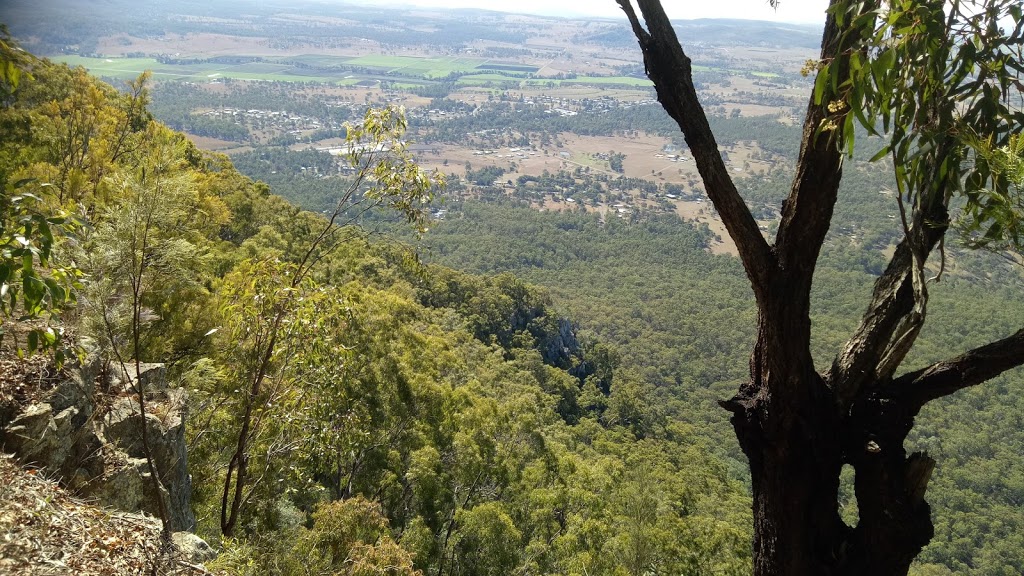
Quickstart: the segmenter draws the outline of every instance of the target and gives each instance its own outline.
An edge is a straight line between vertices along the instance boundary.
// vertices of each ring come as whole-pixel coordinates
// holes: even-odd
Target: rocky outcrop
[[[102,505],[128,512],[143,511],[157,516],[160,498],[165,502],[171,531],[193,531],[196,521],[190,505],[191,481],[188,472],[184,431],[185,411],[185,391],[167,387],[165,367],[159,364],[142,364],[137,375],[133,364],[126,372],[102,369],[95,363],[74,370],[41,401],[27,405],[0,430],[0,444],[6,452],[13,453],[21,463],[41,467],[48,476],[57,478],[65,487]],[[152,481],[141,440],[143,425],[147,432],[161,488]],[[138,398],[132,383],[141,383],[147,398],[147,413],[144,420],[140,412]]]
[[[580,345],[575,332],[575,327],[567,318],[558,318],[555,322],[555,330],[551,330],[544,334],[544,338],[538,344],[544,361],[550,365],[565,369],[571,368],[575,364],[581,353]]]

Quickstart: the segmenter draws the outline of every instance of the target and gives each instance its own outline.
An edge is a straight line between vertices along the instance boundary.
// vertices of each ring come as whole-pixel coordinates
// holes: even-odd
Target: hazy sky
[[[663,5],[670,17],[683,19],[702,18],[738,18],[820,24],[824,22],[824,12],[828,0],[781,0],[777,10],[773,10],[766,0],[663,0]],[[443,7],[477,8],[502,11],[551,15],[593,16],[619,18],[624,17],[615,0],[375,0],[375,4],[409,5]]]

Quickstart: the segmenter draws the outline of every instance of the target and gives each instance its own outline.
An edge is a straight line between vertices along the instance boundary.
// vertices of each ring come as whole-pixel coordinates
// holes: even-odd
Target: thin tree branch
[[[630,0],[616,0],[629,19],[643,53],[646,73],[655,85],[659,101],[672,118],[677,122],[692,153],[708,194],[734,242],[759,300],[769,284],[775,261],[771,248],[762,236],[757,223],[738,191],[727,170],[703,109],[697,97],[692,78],[691,60],[684,52],[668,18],[658,0],[637,0],[647,27],[641,24]]]
[[[891,395],[908,399],[919,407],[930,401],[953,393],[961,389],[977,385],[997,376],[1008,370],[1024,365],[1024,328],[1008,337],[977,348],[959,356],[904,375],[893,381],[891,388]]]

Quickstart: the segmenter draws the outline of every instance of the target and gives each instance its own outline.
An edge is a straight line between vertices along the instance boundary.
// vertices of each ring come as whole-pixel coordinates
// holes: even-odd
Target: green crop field
[[[270,80],[292,82],[335,82],[344,76],[340,73],[332,73],[328,71],[303,69],[288,65],[263,62],[236,65],[224,70],[221,75],[232,78],[250,80]]]
[[[62,56],[54,59],[74,66],[79,64],[98,76],[126,79],[134,78],[146,70],[151,70],[156,79],[175,79],[201,82],[222,78],[292,82],[321,82],[342,85],[354,85],[374,74],[354,74],[342,68],[349,66],[378,69],[397,77],[399,88],[422,86],[414,80],[443,78],[454,72],[470,72],[514,67],[506,64],[495,64],[493,69],[483,59],[459,57],[428,58],[374,55],[348,59],[330,56],[304,55],[275,62],[251,62],[239,64],[208,63],[188,64],[163,64],[151,58],[92,58],[76,56]],[[583,76],[569,80],[525,79],[525,69],[530,67],[523,66],[524,71],[484,72],[465,75],[458,79],[459,84],[465,86],[483,86],[505,83],[523,83],[530,86],[557,85],[619,85],[645,87],[652,85],[647,79],[628,77]],[[770,73],[753,73],[762,77],[772,77]],[[293,62],[299,62],[312,68],[294,66]],[[378,76],[374,79],[391,79]]]
[[[332,82],[340,80],[340,74],[334,74],[313,70],[305,70],[288,65],[265,62],[255,62],[240,64],[205,63],[193,64],[163,64],[151,58],[92,58],[76,56],[61,56],[53,59],[74,66],[83,66],[96,76],[130,79],[136,77],[145,70],[151,70],[156,79],[176,79],[200,82],[221,78],[294,82]]]
[[[279,72],[263,72],[227,71],[221,76],[235,79],[246,80],[291,82],[309,82],[328,83],[337,81],[337,76],[317,75],[310,75],[292,70],[286,70]]]
[[[614,85],[645,86],[643,87],[653,86],[653,84],[648,78],[641,78],[621,76],[612,76],[608,77],[602,76],[584,76],[573,79],[562,80],[562,84],[605,85]]]
[[[312,67],[327,68],[339,68],[347,66],[350,58],[340,56],[309,54],[302,54],[302,55],[280,59],[282,62],[289,63],[291,62],[298,63]]]
[[[459,57],[439,57],[435,58],[400,56],[369,55],[347,60],[347,64],[354,66],[380,69],[395,74],[406,76],[432,78],[439,78],[447,76],[453,72],[467,72],[472,71],[485,62],[483,59]]]
[[[264,62],[255,62],[235,65],[230,68],[230,73],[263,74],[276,74],[287,73],[294,67],[286,64],[280,64]]]
[[[502,71],[525,74],[534,73],[540,69],[536,66],[511,64],[493,63],[487,63],[477,66],[477,69],[483,70]]]
[[[60,56],[52,59],[73,66],[83,66],[93,74],[99,76],[130,79],[136,77],[146,70],[152,70],[154,77],[174,77],[184,79],[193,78],[197,79],[201,76],[207,74],[216,69],[225,68],[225,64],[207,65],[179,66],[162,64],[151,58],[91,58],[76,56]]]
[[[423,88],[424,84],[409,82],[395,82],[390,85],[394,88],[401,90],[414,89]]]
[[[513,82],[518,83],[523,80],[520,78],[494,73],[484,73],[480,74],[474,74],[462,76],[458,80],[458,84],[481,85],[488,82]]]

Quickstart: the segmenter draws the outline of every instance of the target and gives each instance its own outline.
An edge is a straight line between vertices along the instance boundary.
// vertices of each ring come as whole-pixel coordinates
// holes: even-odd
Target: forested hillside
[[[708,254],[700,229],[668,217],[630,225],[614,219],[602,226],[595,215],[541,213],[508,201],[467,203],[451,211],[424,241],[428,259],[480,273],[509,272],[547,288],[583,327],[582,336],[600,340],[621,360],[618,376],[632,375],[644,398],[638,418],[665,418],[694,426],[736,478],[746,475],[745,461],[718,400],[725,399],[747,371],[745,352],[754,338],[754,309],[740,265],[734,257]],[[1023,559],[1018,540],[1024,521],[1019,505],[1024,466],[1017,454],[1024,444],[1021,420],[1023,377],[1013,373],[987,386],[964,391],[922,412],[910,448],[928,450],[939,462],[930,490],[937,535],[918,560],[919,574],[1015,574]],[[1020,274],[1004,261],[956,252],[956,270],[932,288],[933,307],[929,323],[910,361],[912,369],[1017,330],[1024,321]],[[853,261],[848,236],[840,235],[826,247],[827,257],[814,282],[817,305],[813,315],[816,356],[824,361],[832,357],[858,318],[873,281],[872,266]],[[852,191],[837,212],[857,214],[856,206],[878,194]],[[851,473],[844,488],[848,506],[843,512],[848,521],[855,518]],[[881,254],[865,254],[869,261]]]
[[[74,69],[33,59],[6,39],[4,56],[21,74],[4,78],[0,175],[3,192],[4,347],[57,353],[70,366],[81,353],[121,367],[136,362],[165,362],[173,385],[188,392],[188,457],[199,533],[222,551],[209,568],[221,573],[368,574],[642,573],[652,566],[671,573],[743,574],[749,563],[749,512],[740,475],[727,469],[692,424],[650,412],[655,403],[641,374],[620,374],[619,359],[597,338],[577,342],[574,327],[547,293],[510,275],[478,276],[420,262],[407,248],[367,239],[342,209],[333,227],[321,216],[299,210],[235,170],[225,157],[200,152],[182,136],[155,122],[146,111],[146,77],[118,91]],[[416,221],[430,192],[431,177],[406,164],[374,164],[376,186],[362,187],[354,180],[338,182],[338,195],[357,206],[384,204]],[[398,168],[405,171],[390,189],[381,186]]]

